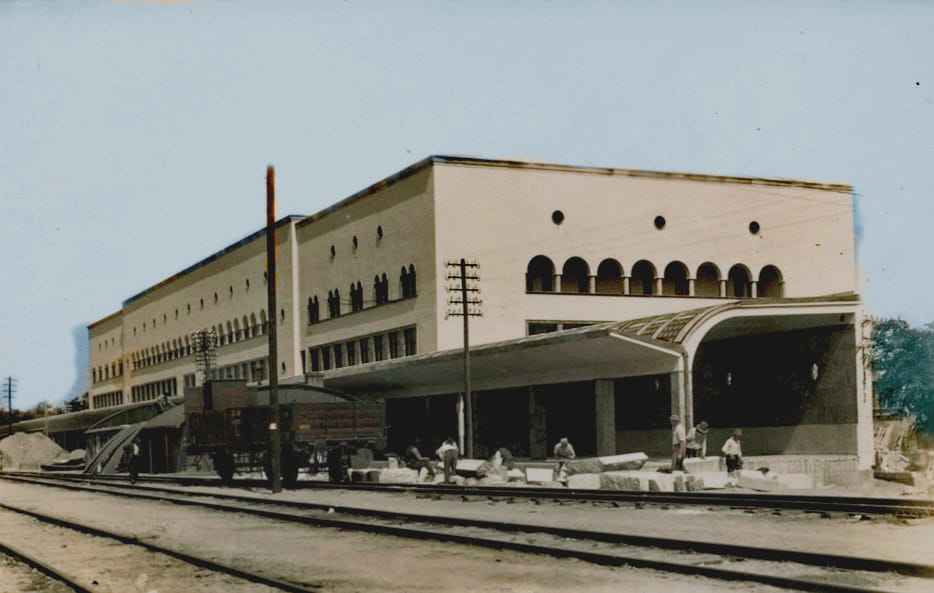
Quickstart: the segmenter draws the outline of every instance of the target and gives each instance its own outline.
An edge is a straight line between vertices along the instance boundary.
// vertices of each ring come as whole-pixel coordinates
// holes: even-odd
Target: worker
[[[553,449],[554,456],[558,461],[553,471],[553,477],[554,481],[561,481],[565,478],[566,466],[568,462],[576,457],[576,453],[573,446],[570,443],[568,437],[562,437]]]
[[[346,470],[346,462],[348,442],[341,442],[339,445],[328,450],[327,459],[329,478],[332,483],[342,483],[347,481],[348,476]]]
[[[742,433],[741,429],[735,429],[732,435],[725,443],[722,448],[722,451],[725,456],[725,460],[727,472],[732,475],[738,470],[742,468],[742,456],[741,441]]]
[[[459,457],[459,449],[453,437],[448,437],[437,450],[436,453],[442,462],[445,483],[450,483],[452,478],[456,473],[457,461]]]
[[[422,455],[419,450],[420,439],[416,437],[411,445],[405,450],[404,457],[406,466],[419,472],[423,468],[427,470],[426,481],[433,481],[436,474],[434,466],[430,460]]]
[[[670,420],[672,428],[672,456],[671,471],[684,470],[683,463],[686,451],[686,439],[685,428],[678,415],[671,415]]]
[[[697,458],[704,459],[706,456],[706,440],[708,425],[706,421],[701,421],[698,425],[691,429],[688,434],[686,440],[686,458]]]
[[[137,483],[139,472],[139,467],[141,460],[140,454],[141,450],[139,437],[137,435],[127,447],[129,453],[128,470],[131,483]]]

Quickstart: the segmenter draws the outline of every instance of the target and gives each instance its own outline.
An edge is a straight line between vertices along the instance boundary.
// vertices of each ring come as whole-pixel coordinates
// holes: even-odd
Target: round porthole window
[[[654,220],[654,226],[659,230],[663,229],[666,225],[666,221],[664,217],[662,216],[656,216]]]
[[[555,210],[552,214],[551,219],[555,225],[560,225],[564,220],[564,213],[560,210]]]
[[[760,224],[756,221],[751,221],[749,224],[749,232],[754,235],[758,233],[760,229]]]

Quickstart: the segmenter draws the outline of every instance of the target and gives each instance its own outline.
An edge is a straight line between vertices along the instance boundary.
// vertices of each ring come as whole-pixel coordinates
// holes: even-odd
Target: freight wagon
[[[377,453],[384,449],[386,441],[385,402],[358,399],[322,387],[301,384],[279,386],[279,410],[278,429],[281,440],[281,473],[284,484],[294,483],[301,469],[307,468],[315,472],[338,452],[368,448]],[[273,420],[269,399],[268,387],[249,386],[242,381],[218,380],[185,391],[186,449],[189,455],[209,455],[219,476],[226,480],[231,479],[235,472],[264,471],[270,473],[270,426]]]

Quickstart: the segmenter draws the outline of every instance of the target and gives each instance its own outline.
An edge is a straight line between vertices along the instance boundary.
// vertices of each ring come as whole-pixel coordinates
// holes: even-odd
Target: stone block
[[[689,474],[685,474],[685,484],[686,490],[690,492],[694,492],[699,491],[704,489],[704,480],[700,477],[695,475]]]
[[[596,474],[602,472],[602,467],[599,458],[582,458],[571,460],[565,466],[567,475],[570,476],[576,474]]]
[[[456,469],[457,474],[466,477],[476,477],[476,470],[486,461],[481,459],[476,459],[462,458],[457,460]]]
[[[807,474],[795,473],[790,473],[786,474],[779,474],[776,479],[783,484],[785,488],[792,489],[813,489],[815,486],[815,481],[813,476]]]
[[[600,475],[597,473],[588,473],[586,474],[575,474],[568,477],[568,487],[574,489],[600,489],[601,483]]]
[[[641,452],[610,456],[596,458],[599,463],[601,472],[633,470],[640,470],[648,459],[647,455]]]
[[[726,488],[730,480],[729,475],[725,472],[705,472],[692,474],[697,479],[701,480],[703,484],[703,489],[721,489]]]
[[[736,483],[737,487],[750,489],[767,492],[777,492],[785,490],[786,486],[776,478],[777,476],[768,477],[757,472],[759,477],[749,475],[741,472],[736,479]]]
[[[518,481],[526,482],[526,475],[524,471],[518,468],[514,468],[510,469],[506,472],[506,479],[511,482]]]
[[[370,482],[380,482],[380,473],[385,470],[380,469],[370,469],[365,471],[365,480],[363,481]]]
[[[636,475],[628,472],[607,472],[600,474],[600,479],[601,489],[635,491],[647,491],[649,488],[648,484],[649,480],[648,477]]]
[[[670,492],[674,491],[674,474],[658,473],[654,473],[649,479],[649,491],[661,491]]]
[[[675,492],[682,492],[686,491],[685,480],[683,473],[677,472],[672,474],[673,480],[673,488]]]
[[[350,469],[350,478],[351,482],[362,482],[366,481],[366,475],[367,471],[358,469]]]
[[[417,481],[418,477],[418,473],[416,470],[405,468],[401,468],[397,469],[386,469],[380,470],[379,483],[413,483]]]
[[[685,472],[693,474],[708,472],[715,472],[720,471],[720,464],[721,462],[719,457],[706,457],[705,459],[695,458],[686,458],[683,463]]]
[[[531,484],[539,484],[553,480],[553,469],[547,468],[540,468],[528,467],[526,470],[526,481]]]

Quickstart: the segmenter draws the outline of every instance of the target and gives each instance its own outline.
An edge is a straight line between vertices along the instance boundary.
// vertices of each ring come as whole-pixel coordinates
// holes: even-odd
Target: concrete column
[[[720,285],[720,297],[724,299],[727,295],[727,280],[721,280],[719,281]]]
[[[693,278],[689,278],[688,281],[688,296],[696,296],[695,293],[695,279]]]
[[[529,414],[529,430],[530,458],[540,460],[545,459],[548,455],[548,448],[546,426],[546,408],[544,404],[544,399],[535,387],[529,387],[528,392]]]
[[[561,278],[562,278],[561,274],[556,274],[555,273],[553,283],[554,281],[554,292],[558,293],[562,292],[561,289]]]
[[[596,294],[596,276],[590,275],[588,278],[588,294]]]
[[[597,455],[603,456],[616,454],[615,396],[614,391],[614,385],[613,380],[601,379],[595,381],[595,393],[596,445]]]
[[[750,283],[750,294],[751,298],[757,298],[757,281],[753,280]]]
[[[630,277],[626,276],[625,275],[622,279],[623,283],[623,294],[625,295],[629,295],[630,293]]]
[[[671,391],[671,415],[677,415],[685,420],[687,416],[685,399],[683,371],[674,371],[670,373]]]
[[[654,294],[660,295],[663,294],[663,278],[660,277],[655,279],[655,289]]]

